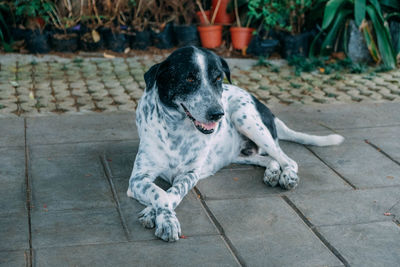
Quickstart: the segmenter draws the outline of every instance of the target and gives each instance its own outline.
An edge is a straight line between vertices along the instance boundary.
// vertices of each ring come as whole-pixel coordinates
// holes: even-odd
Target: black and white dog
[[[181,233],[180,224],[174,211],[184,197],[199,181],[215,173],[223,167],[235,163],[259,165],[265,167],[264,182],[272,186],[280,185],[282,188],[289,189],[295,188],[300,180],[297,175],[298,165],[281,150],[277,140],[287,140],[304,144],[323,146],[340,144],[344,139],[341,135],[317,136],[297,132],[290,129],[280,120],[273,115],[270,110],[247,91],[232,85],[223,84],[224,74],[230,83],[230,70],[224,59],[205,49],[193,47],[184,47],[175,51],[164,61],[151,67],[145,74],[146,89],[137,107],[136,120],[140,138],[140,144],[130,179],[127,195],[147,206],[139,215],[140,222],[147,228],[156,227],[155,235],[166,241],[177,241]],[[152,182],[159,176],[173,185],[166,192]]]

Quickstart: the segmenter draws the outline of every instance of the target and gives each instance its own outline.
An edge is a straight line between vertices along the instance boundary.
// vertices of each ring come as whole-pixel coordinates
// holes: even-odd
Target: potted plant
[[[219,47],[222,43],[222,25],[214,25],[216,15],[220,6],[221,0],[219,0],[214,10],[211,20],[212,21],[208,20],[205,12],[200,2],[196,1],[197,4],[206,22],[206,24],[199,25],[197,28],[199,32],[201,43],[203,47],[208,48],[214,48]]]
[[[234,15],[232,11],[228,11],[228,7],[231,1],[232,0],[212,0],[212,6],[211,13],[216,15],[215,16],[215,23],[218,24],[225,24],[229,25],[233,23],[234,19]]]
[[[151,12],[151,18],[149,22],[149,25],[151,29],[152,39],[153,43],[157,48],[162,49],[168,49],[173,47],[173,26],[171,22],[176,18],[172,15],[170,11],[169,0],[159,0],[161,1],[154,0],[150,0],[149,3],[149,9]]]
[[[328,54],[337,50],[339,41],[342,40],[345,51],[348,55],[347,49],[350,44],[348,42],[348,34],[350,21],[354,20],[356,32],[358,28],[363,36],[368,50],[371,56],[377,63],[382,62],[385,69],[393,69],[396,65],[396,59],[394,50],[392,45],[391,38],[387,23],[383,16],[381,7],[378,1],[372,0],[359,1],[347,0],[329,0],[325,7],[324,16],[322,24],[322,30],[313,41],[311,53],[314,54],[316,49],[315,46],[316,41],[324,34],[326,34],[322,42],[319,53],[324,54]]]
[[[247,50],[247,53],[252,54],[258,56],[268,56],[276,51],[280,43],[278,36],[274,29],[283,27],[283,23],[284,19],[283,14],[284,5],[281,4],[279,0],[249,0],[247,5],[248,11],[247,15],[250,17],[259,25],[256,33],[253,37],[251,41]]]
[[[283,52],[282,54],[284,58],[288,58],[292,56],[302,56],[307,57],[309,50],[311,33],[304,28],[306,20],[306,14],[311,8],[314,0],[295,1],[297,0],[286,0],[281,2],[282,5],[281,10],[282,11],[281,16],[287,19],[282,21],[280,24],[281,28],[279,29],[283,30],[282,42],[283,46]]]
[[[103,47],[104,43],[102,36],[100,33],[101,25],[103,24],[102,17],[99,13],[98,8],[96,1],[87,1],[86,5],[81,6],[80,15],[81,29],[80,40],[80,44],[81,48],[85,51],[95,51]]]
[[[80,20],[79,16],[75,16],[72,9],[72,5],[70,1],[63,1],[59,3],[59,6],[53,5],[51,7],[51,11],[48,11],[49,19],[55,29],[50,37],[50,43],[53,50],[60,52],[74,52],[78,50],[78,45],[80,25],[77,24]]]
[[[49,13],[53,12],[53,4],[46,0],[16,0],[14,3],[15,8],[16,22],[20,24],[25,26],[25,28],[29,30],[25,36],[25,40],[28,50],[32,53],[46,53],[50,51],[50,48],[48,42],[48,33],[44,31],[46,24],[49,19]]]
[[[103,4],[103,20],[104,24],[101,30],[104,40],[105,48],[119,53],[124,51],[129,45],[129,37],[130,33],[127,24],[127,18],[125,15],[128,11],[130,7],[129,2],[121,0],[113,1],[109,0],[105,0]]]
[[[174,25],[174,39],[178,47],[192,45],[196,46],[199,45],[199,38],[197,28],[193,23],[195,6],[195,2],[192,0],[170,0],[169,3],[175,18]]]
[[[384,13],[384,19],[389,22],[389,26],[392,42],[392,44],[397,60],[398,65],[400,62],[400,2],[396,0],[383,0],[385,1],[381,1],[382,9]]]
[[[236,20],[236,26],[232,26],[230,29],[232,44],[234,49],[247,49],[252,37],[255,28],[249,27],[252,21],[253,17],[248,14],[248,1],[240,1],[240,5],[238,5],[238,0],[234,0],[234,8]],[[244,24],[241,24],[243,20]],[[240,8],[240,13],[238,12]]]
[[[133,6],[131,14],[131,26],[133,30],[133,35],[131,39],[130,46],[134,49],[138,49],[142,50],[147,49],[147,47],[151,45],[151,33],[148,29],[149,19],[148,21],[149,13],[148,0],[138,0]]]

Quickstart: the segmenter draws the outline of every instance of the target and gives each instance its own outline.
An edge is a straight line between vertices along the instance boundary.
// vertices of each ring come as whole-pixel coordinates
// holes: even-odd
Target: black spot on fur
[[[277,138],[277,134],[276,127],[274,121],[275,117],[269,109],[268,107],[267,107],[263,104],[256,98],[252,95],[252,98],[255,104],[255,106],[260,115],[264,125],[269,129],[270,133],[275,140]]]

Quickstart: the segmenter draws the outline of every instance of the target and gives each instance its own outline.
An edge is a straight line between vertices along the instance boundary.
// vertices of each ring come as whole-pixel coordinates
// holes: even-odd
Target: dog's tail
[[[277,118],[276,117],[274,121],[277,131],[278,139],[290,141],[298,143],[307,145],[324,146],[339,145],[344,141],[344,137],[337,134],[333,134],[325,136],[310,135],[305,133],[297,132],[287,127],[282,121]]]

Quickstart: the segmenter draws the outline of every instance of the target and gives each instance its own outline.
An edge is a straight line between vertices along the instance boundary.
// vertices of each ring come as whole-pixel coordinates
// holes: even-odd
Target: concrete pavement
[[[372,103],[371,104],[301,105],[284,106],[279,104],[271,104],[271,109],[293,129],[322,134],[336,132],[347,138],[341,146],[320,148],[281,142],[285,152],[299,163],[300,186],[291,192],[266,186],[262,181],[263,169],[258,167],[233,165],[202,181],[185,198],[176,211],[181,224],[184,237],[175,243],[166,243],[155,238],[153,229],[144,229],[137,220],[137,213],[144,207],[125,194],[138,143],[133,111],[128,112],[116,111],[112,113],[14,117],[0,117],[0,266],[261,266],[399,266],[400,260],[400,103]],[[159,181],[164,188],[169,186]]]

